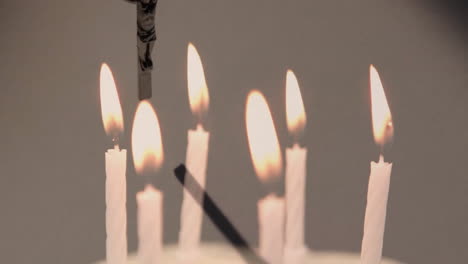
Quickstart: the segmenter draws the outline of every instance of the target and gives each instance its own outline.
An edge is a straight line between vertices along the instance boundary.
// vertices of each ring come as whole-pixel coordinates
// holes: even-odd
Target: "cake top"
[[[202,243],[199,254],[197,257],[190,256],[190,264],[217,264],[221,263],[226,264],[245,264],[245,262],[234,248],[224,243]],[[296,264],[342,264],[344,263],[349,264],[361,264],[359,254],[345,252],[325,251],[314,251],[308,250],[304,256],[302,263],[293,263]],[[169,245],[164,247],[162,256],[161,263],[185,263],[178,249],[177,245]],[[134,254],[129,256],[127,264],[139,264],[137,258]],[[383,259],[381,264],[402,264],[404,263],[388,259]],[[106,264],[106,261],[96,262],[95,264]],[[284,264],[288,264],[290,263],[284,262]]]

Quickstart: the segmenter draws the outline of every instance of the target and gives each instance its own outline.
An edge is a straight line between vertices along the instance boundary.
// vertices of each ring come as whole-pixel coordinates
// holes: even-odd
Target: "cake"
[[[237,251],[233,247],[223,243],[201,243],[199,258],[194,259],[187,263],[194,264],[239,264],[243,264],[245,263]],[[319,251],[309,250],[304,257],[302,264],[357,264],[361,264],[359,254],[343,252],[329,251]],[[168,245],[164,247],[163,253],[164,252],[160,263],[168,264],[175,263],[181,263],[177,245]],[[135,255],[136,254],[130,254],[128,258],[128,264],[139,264]],[[386,258],[382,260],[381,264],[403,264],[400,262]],[[105,260],[94,264],[106,264]],[[302,263],[288,263],[284,262],[284,264],[300,264]]]

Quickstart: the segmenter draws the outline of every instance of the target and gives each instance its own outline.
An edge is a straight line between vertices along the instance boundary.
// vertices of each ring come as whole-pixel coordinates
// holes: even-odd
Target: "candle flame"
[[[100,70],[100,91],[101,107],[102,119],[104,127],[106,134],[116,137],[123,131],[123,119],[121,106],[114,79],[111,70],[107,64],[103,63]]]
[[[204,72],[203,66],[198,51],[192,43],[189,43],[188,47],[187,60],[187,73],[188,87],[189,99],[192,112],[201,115],[208,110],[209,102],[209,95]]]
[[[382,146],[386,143],[392,140],[393,136],[393,126],[391,113],[389,107],[381,81],[379,75],[377,71],[373,65],[370,66],[371,98],[372,112],[373,132],[375,143]]]
[[[269,107],[263,95],[258,91],[251,91],[247,99],[246,112],[246,126],[250,152],[252,160],[257,176],[263,181],[274,179],[279,177],[282,170],[282,160],[279,143]]]
[[[303,102],[302,97],[297,79],[293,71],[288,69],[286,79],[286,112],[288,129],[290,133],[298,135],[304,130],[306,123],[306,115]]]
[[[159,123],[157,115],[150,103],[145,100],[140,102],[137,108],[134,119],[132,131],[132,147],[133,159],[136,171],[141,174],[151,172],[156,172],[160,167],[164,159],[163,148]]]

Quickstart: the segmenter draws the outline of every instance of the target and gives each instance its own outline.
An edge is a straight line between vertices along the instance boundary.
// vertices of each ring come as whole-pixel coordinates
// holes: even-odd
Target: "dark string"
[[[158,0],[125,0],[125,1],[136,4],[137,8],[137,29],[138,73],[138,98],[142,100],[151,98],[152,94],[152,86],[151,73],[154,63],[151,56],[153,47],[157,38],[156,33],[155,17]]]
[[[233,245],[246,262],[250,264],[266,264],[268,263],[255,253],[248,243],[237,230],[234,226],[212,199],[191,174],[187,170],[184,164],[180,164],[177,168],[174,169],[174,174],[179,181],[189,192],[192,196],[202,207],[205,213],[220,231]]]

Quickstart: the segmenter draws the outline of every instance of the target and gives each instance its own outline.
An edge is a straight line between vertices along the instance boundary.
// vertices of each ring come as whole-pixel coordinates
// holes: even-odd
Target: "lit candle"
[[[137,226],[137,232],[139,241],[138,254],[139,263],[144,264],[148,264],[161,263],[162,250],[162,208],[163,196],[161,192],[156,189],[151,185],[146,185],[144,191],[137,192],[137,217],[138,221]]]
[[[156,173],[159,169],[164,159],[160,128],[157,115],[150,103],[147,101],[141,101],[137,108],[133,124],[132,133],[132,152],[135,169],[138,174],[147,176]],[[148,183],[144,190],[137,194],[138,218],[138,238],[139,242],[138,249],[138,255],[139,263],[144,264],[149,264],[160,263],[162,252],[162,210],[163,194]]]
[[[365,216],[364,229],[361,252],[361,263],[366,264],[375,264],[380,263],[382,256],[382,252],[385,226],[387,202],[389,189],[392,164],[384,161],[382,150],[378,163],[371,161],[371,171],[368,185],[367,204]],[[393,127],[391,113],[386,98],[383,87],[376,69],[371,65],[370,69],[371,97],[372,111],[373,133],[375,142],[383,148],[388,141],[392,140],[393,132]]]
[[[192,112],[200,117],[199,118],[196,130],[188,130],[188,142],[186,156],[186,166],[203,189],[206,181],[206,169],[209,137],[209,133],[203,129],[201,122],[203,114],[207,112],[209,101],[209,96],[203,68],[200,57],[195,47],[189,42],[187,57],[187,73],[189,100]],[[179,236],[180,257],[191,259],[197,255],[200,241],[202,218],[202,211],[196,200],[189,193],[185,188],[184,192],[181,213],[181,220]],[[203,199],[201,196],[197,198]]]
[[[306,124],[306,116],[299,86],[296,77],[292,71],[288,70],[286,78],[286,112],[288,129],[290,133],[294,135],[295,139],[293,147],[286,149],[286,173],[285,177],[286,189],[286,218],[285,241],[285,263],[299,263],[306,252],[306,247],[304,241],[304,220],[305,198],[306,165],[307,149],[300,146],[297,141]]]
[[[105,153],[106,185],[106,259],[108,264],[124,264],[127,262],[126,211],[126,149],[120,149],[118,139],[123,130],[123,122],[122,111],[112,72],[107,64],[102,64],[100,72],[100,94],[102,118],[105,130],[107,135],[111,136],[114,143],[114,148],[109,150]]]
[[[282,172],[282,158],[279,144],[275,128],[267,102],[261,93],[257,91],[253,91],[248,96],[246,108],[246,126],[250,152],[255,171],[257,175],[262,182],[266,182],[278,179]],[[259,254],[269,263],[276,264],[282,263],[283,259],[284,239],[285,202],[283,197],[279,197],[271,193],[258,202],[259,248]]]

